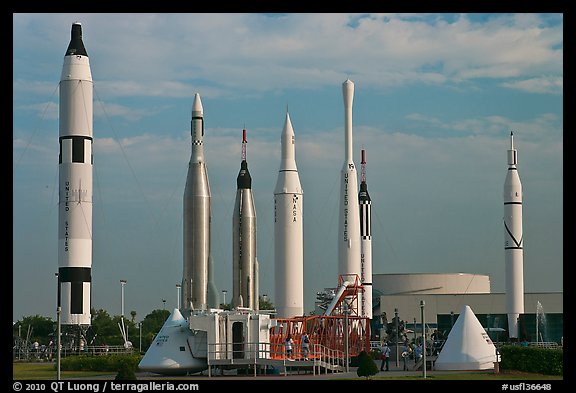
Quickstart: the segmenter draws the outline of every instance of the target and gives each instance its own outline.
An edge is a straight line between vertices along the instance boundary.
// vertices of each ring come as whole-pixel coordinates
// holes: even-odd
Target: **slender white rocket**
[[[281,162],[274,194],[274,225],[275,247],[275,302],[278,318],[290,318],[296,316],[302,316],[304,312],[303,261],[303,192],[300,182],[295,159],[295,137],[290,117],[287,111],[281,139]]]
[[[233,290],[232,303],[233,307],[246,307],[252,309],[258,309],[257,261],[256,257],[257,249],[256,213],[251,185],[252,181],[246,158],[246,131],[244,128],[243,132],[241,168],[237,177],[237,190],[232,222],[233,242]]]
[[[358,193],[357,172],[353,161],[352,116],[352,111],[354,91],[354,83],[348,79],[342,84],[345,118],[345,160],[341,172],[341,185],[338,241],[339,261],[339,274],[345,277],[344,279],[352,282],[361,275],[360,248],[360,219]]]
[[[72,25],[70,42],[66,52],[60,80],[59,127],[59,215],[58,254],[59,268],[58,272],[59,288],[62,311],[62,325],[90,325],[92,249],[93,153],[93,83],[88,56],[82,40],[82,25],[77,22]]]
[[[511,131],[510,136],[510,148],[508,151],[508,169],[504,185],[504,232],[506,290],[506,307],[508,316],[509,338],[518,338],[518,321],[519,315],[524,313],[524,291],[523,268],[523,240],[522,217],[522,187],[518,173],[517,166],[517,151],[514,147],[513,133]]]
[[[208,304],[209,275],[211,246],[211,197],[203,146],[204,134],[204,121],[203,108],[200,96],[196,92],[192,106],[191,129],[191,153],[183,201],[183,260],[182,301],[183,313],[186,317],[192,309],[206,309],[217,305]]]
[[[358,197],[359,201],[360,217],[361,254],[361,280],[364,290],[361,306],[361,316],[372,319],[372,258],[371,201],[367,188],[366,177],[366,167],[365,150],[362,148],[361,173],[361,180],[360,189]]]

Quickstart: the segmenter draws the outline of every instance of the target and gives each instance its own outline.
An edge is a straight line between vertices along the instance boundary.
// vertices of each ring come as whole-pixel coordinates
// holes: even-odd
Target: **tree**
[[[366,379],[370,379],[370,377],[378,373],[379,370],[378,367],[371,356],[367,352],[363,350],[358,357],[359,365],[357,369],[357,375],[360,377],[364,376]]]
[[[39,315],[34,315],[36,316],[25,317],[20,321],[13,324],[13,336],[17,337],[20,333],[22,341],[29,338],[29,343],[36,341],[42,344],[49,344],[49,337],[55,332],[56,324],[51,318],[43,317]],[[31,336],[27,337],[29,331]]]
[[[134,323],[135,321],[135,320],[137,313],[137,312],[133,310],[130,312],[131,318],[131,322]]]
[[[261,294],[259,297],[259,310],[272,310],[275,308],[273,304],[267,299],[269,298],[264,298]]]

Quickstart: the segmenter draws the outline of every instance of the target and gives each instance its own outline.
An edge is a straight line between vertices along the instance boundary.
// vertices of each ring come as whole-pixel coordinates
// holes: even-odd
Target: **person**
[[[285,340],[285,348],[286,354],[288,358],[291,358],[293,350],[293,346],[294,342],[292,338],[292,335],[289,333]]]
[[[302,337],[302,353],[305,361],[306,360],[309,353],[309,349],[310,341],[309,337],[306,332],[303,332]]]
[[[384,366],[386,367],[386,371],[389,371],[389,367],[390,349],[388,346],[387,342],[384,342],[384,343],[381,349],[381,357],[382,363],[381,361],[380,371],[384,371]]]
[[[422,356],[422,345],[420,344],[419,343],[415,350],[415,364],[417,364],[421,358]]]
[[[408,364],[407,366],[408,359],[410,352],[411,349],[410,348],[407,341],[405,341],[403,346],[402,349],[402,353],[401,353],[403,360],[403,370],[406,371],[408,370]]]

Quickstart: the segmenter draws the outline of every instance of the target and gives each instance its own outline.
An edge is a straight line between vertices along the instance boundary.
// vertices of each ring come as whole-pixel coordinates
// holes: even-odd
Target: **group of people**
[[[301,350],[302,356],[304,360],[308,360],[309,351],[310,347],[310,339],[307,333],[303,332],[301,339]],[[284,341],[285,351],[287,358],[290,359],[293,357],[294,348],[295,344],[291,334],[289,333]]]
[[[408,372],[408,360],[412,351],[414,354],[414,364],[418,363],[422,357],[422,344],[418,344],[413,350],[406,340],[403,345],[400,352],[402,357],[403,363],[403,370]],[[391,350],[390,349],[387,342],[384,342],[380,348],[381,356],[381,360],[380,371],[389,371],[389,362]]]

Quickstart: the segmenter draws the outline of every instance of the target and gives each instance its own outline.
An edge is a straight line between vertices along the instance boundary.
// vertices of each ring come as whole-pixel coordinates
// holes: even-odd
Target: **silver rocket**
[[[209,261],[211,250],[211,197],[203,146],[204,134],[204,121],[202,104],[199,94],[196,93],[192,107],[191,130],[191,156],[189,164],[183,201],[183,257],[182,300],[183,314],[187,315],[192,310],[209,308],[208,299]]]
[[[518,321],[519,315],[524,313],[524,291],[523,268],[523,241],[522,218],[522,187],[518,173],[517,166],[517,151],[514,147],[513,134],[511,131],[510,138],[510,148],[508,151],[508,169],[504,185],[504,234],[506,290],[506,307],[508,316],[509,338],[518,338]]]
[[[372,256],[371,215],[371,199],[367,190],[366,175],[366,168],[365,149],[361,150],[361,180],[360,189],[358,197],[359,201],[360,217],[361,254],[361,274],[360,279],[364,289],[361,306],[361,316],[367,317],[372,320]]]
[[[274,226],[275,248],[275,301],[278,318],[288,318],[304,315],[303,254],[303,192],[300,182],[295,159],[295,136],[290,117],[287,111],[281,139],[281,161],[277,181],[274,192]]]
[[[59,268],[58,272],[59,288],[62,311],[62,325],[91,325],[90,309],[91,305],[92,234],[93,170],[93,83],[88,56],[82,40],[82,25],[77,22],[72,25],[70,42],[65,55],[59,86],[60,93],[59,112],[59,193],[58,256]]]
[[[339,274],[343,276],[345,280],[354,281],[355,275],[359,278],[361,274],[360,250],[360,219],[358,195],[357,173],[353,160],[352,115],[352,111],[354,91],[354,83],[348,79],[342,85],[345,116],[345,158],[343,167],[341,171],[341,185],[338,240],[339,262]]]
[[[233,288],[232,307],[246,307],[252,309],[258,309],[257,277],[256,240],[256,213],[251,185],[252,181],[246,158],[246,130],[243,131],[241,168],[237,177],[237,190],[233,215]]]

